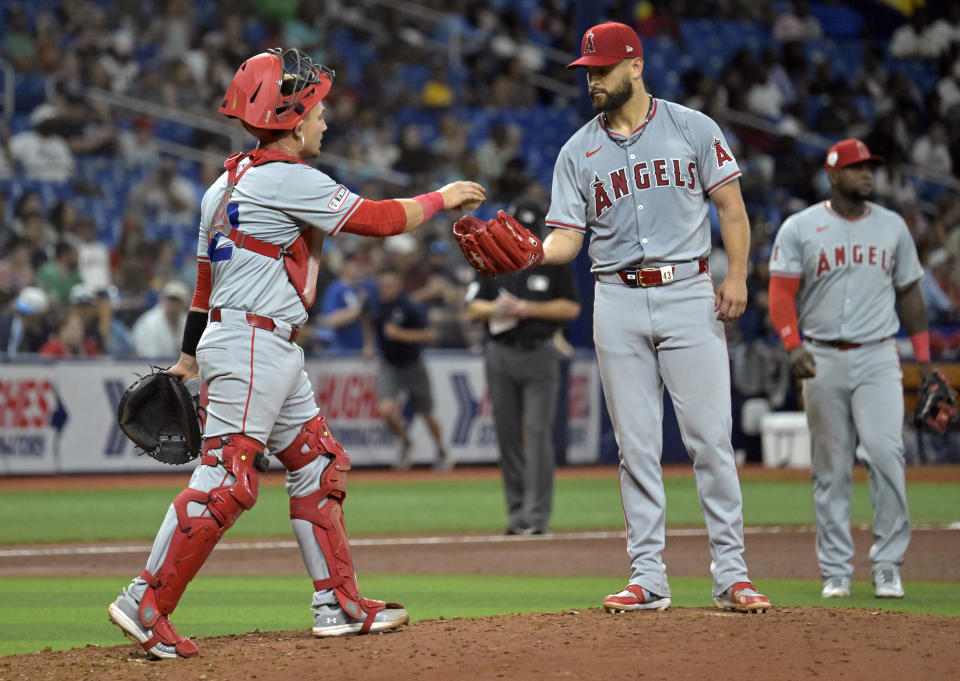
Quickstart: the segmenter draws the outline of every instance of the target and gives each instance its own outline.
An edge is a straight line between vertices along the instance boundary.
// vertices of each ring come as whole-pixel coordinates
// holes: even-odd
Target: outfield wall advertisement
[[[33,474],[99,472],[149,472],[178,470],[139,454],[116,424],[116,406],[123,392],[136,376],[150,370],[145,362],[82,361],[45,364],[0,364],[0,474]],[[377,414],[376,364],[354,357],[310,361],[306,364],[322,413],[357,466],[390,465],[395,459],[399,444]],[[458,463],[493,463],[498,459],[496,439],[484,377],[482,358],[476,355],[440,352],[427,355],[427,366],[432,381],[436,415],[443,428],[445,443]],[[600,421],[600,386],[595,360],[586,355],[571,361],[566,394],[566,456],[569,463],[590,463],[598,461]],[[422,419],[406,410],[404,416],[409,420],[414,464],[433,462],[434,447]]]

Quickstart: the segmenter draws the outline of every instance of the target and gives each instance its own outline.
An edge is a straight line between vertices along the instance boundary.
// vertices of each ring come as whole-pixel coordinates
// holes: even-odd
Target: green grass
[[[134,490],[112,489],[0,492],[0,544],[151,540],[178,487],[153,487]],[[354,536],[381,534],[497,532],[506,525],[502,489],[499,480],[444,480],[420,482],[355,482],[351,483],[345,508],[350,532]],[[616,475],[605,477],[557,479],[552,526],[556,531],[624,527]],[[813,518],[810,484],[804,481],[743,482],[744,518],[746,525],[811,525]],[[230,533],[231,539],[290,535],[287,494],[280,485],[263,486],[256,507],[242,516]],[[913,523],[943,524],[960,521],[960,484],[914,482],[907,487]],[[670,478],[666,480],[667,520],[671,526],[702,526],[693,478]],[[852,522],[857,525],[871,522],[872,514],[866,483],[854,483]]]
[[[495,575],[365,575],[361,579],[361,589],[372,596],[400,601],[410,610],[413,620],[596,608],[604,595],[622,587],[622,579],[602,577],[526,577]],[[21,578],[0,580],[0,655],[36,652],[48,647],[55,650],[91,645],[112,646],[127,642],[118,629],[108,622],[105,609],[124,583],[118,578],[82,577],[71,580],[59,578]],[[255,631],[303,630],[312,624],[309,602],[312,587],[304,576],[273,575],[198,577],[176,611],[175,624],[182,634],[198,638]],[[829,601],[829,607],[855,607],[960,616],[960,600],[954,583],[908,583],[908,598],[900,601],[874,599],[869,582],[855,582],[851,599]],[[820,583],[811,581],[765,580],[762,587],[778,606],[825,606],[819,595]],[[712,607],[710,580],[698,578],[671,578],[674,607]],[[64,607],[51,607],[54,602]]]

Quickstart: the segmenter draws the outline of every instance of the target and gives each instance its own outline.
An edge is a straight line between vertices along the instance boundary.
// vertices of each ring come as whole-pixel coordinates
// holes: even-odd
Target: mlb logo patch
[[[330,210],[335,212],[341,209],[350,191],[344,185],[338,185],[333,197],[327,206]]]

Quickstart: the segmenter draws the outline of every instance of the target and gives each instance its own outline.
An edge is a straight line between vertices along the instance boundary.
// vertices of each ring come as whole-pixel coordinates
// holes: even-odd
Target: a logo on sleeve
[[[717,167],[722,168],[725,163],[730,162],[734,160],[731,154],[724,148],[720,138],[714,138],[713,145],[717,159]]]
[[[338,185],[334,195],[330,202],[328,203],[328,207],[331,211],[335,212],[340,210],[349,194],[349,190],[343,185]]]

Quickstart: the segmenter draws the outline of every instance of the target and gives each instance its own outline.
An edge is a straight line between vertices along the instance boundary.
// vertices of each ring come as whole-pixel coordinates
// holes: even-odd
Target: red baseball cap
[[[882,156],[872,155],[869,149],[863,141],[855,138],[850,138],[839,141],[830,148],[825,158],[825,168],[829,170],[842,168],[866,161],[881,162],[885,160]]]
[[[621,23],[607,22],[590,28],[584,35],[582,40],[581,57],[577,60],[568,64],[566,68],[577,66],[606,66],[615,64],[625,59],[638,58],[643,58],[643,50],[641,42],[633,28]]]

